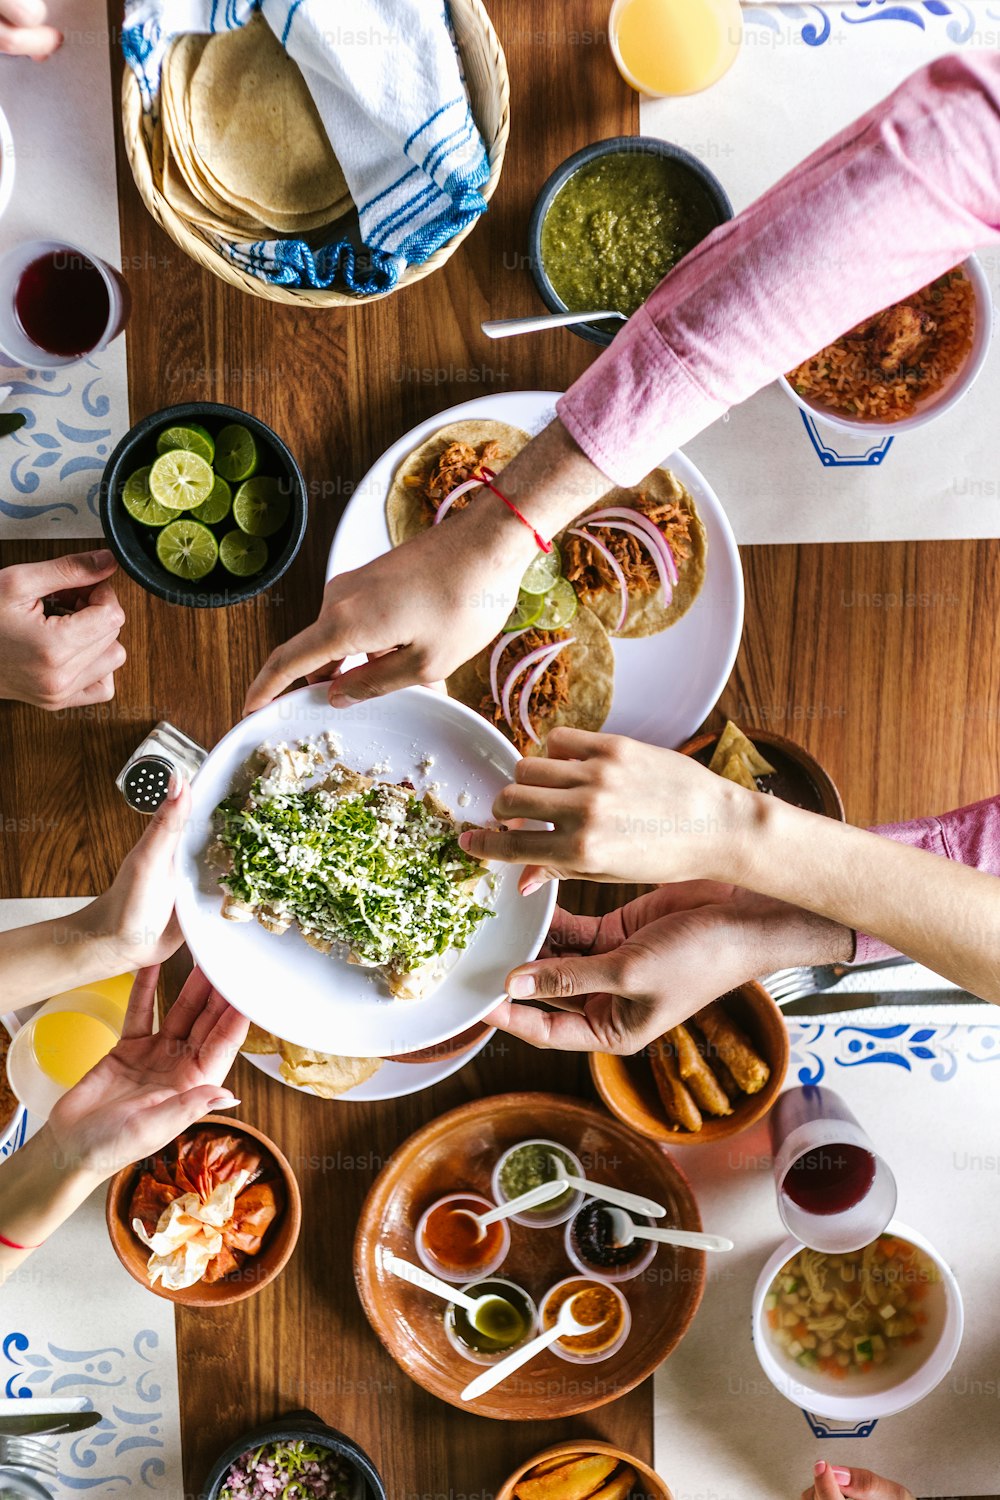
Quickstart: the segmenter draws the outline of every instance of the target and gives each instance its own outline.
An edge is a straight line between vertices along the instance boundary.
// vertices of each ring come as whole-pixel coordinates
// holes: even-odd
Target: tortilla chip
[[[498,472],[529,442],[529,435],[521,429],[500,421],[485,419],[470,419],[456,422],[434,433],[402,460],[393,477],[386,500],[386,520],[392,545],[396,546],[420,534],[432,524],[424,505],[419,485],[408,484],[407,480],[420,480],[429,472],[445,448],[452,442],[465,442],[479,450],[485,442],[497,441],[503,450]]]
[[[610,638],[595,612],[581,605],[565,633],[574,637],[574,643],[566,648],[562,656],[569,668],[569,702],[558,709],[544,724],[534,724],[542,744],[528,746],[524,755],[543,755],[548,733],[554,728],[564,726],[593,731],[602,729],[611,708],[614,678],[614,653]],[[478,711],[484,696],[489,694],[489,662],[493,642],[446,680],[448,694]],[[563,635],[561,631],[553,634],[553,641]]]
[[[251,1022],[246,1040],[240,1049],[242,1053],[254,1055],[263,1055],[276,1054],[279,1050],[279,1040],[271,1033]]]
[[[366,1081],[382,1067],[383,1058],[354,1058],[325,1054],[281,1040],[277,1046],[282,1058],[280,1068],[281,1076],[286,1082],[310,1089],[321,1098],[333,1099]]]
[[[638,509],[637,497],[640,490],[653,500],[674,502],[691,515],[691,556],[686,559],[677,559],[679,580],[674,588],[670,606],[665,608],[660,588],[648,593],[630,595],[628,614],[622,631],[613,630],[620,611],[620,594],[617,588],[606,590],[585,601],[615,638],[639,638],[655,634],[673,625],[687,613],[700,592],[705,579],[708,544],[707,535],[692,496],[668,469],[655,469],[633,489],[614,489],[608,492],[594,509],[617,507]]]
[[[775,774],[775,768],[768,762],[749,738],[733,721],[727,721],[709,763],[709,770],[756,790],[753,777]],[[735,772],[724,769],[731,761],[739,762],[750,778],[748,782]]]

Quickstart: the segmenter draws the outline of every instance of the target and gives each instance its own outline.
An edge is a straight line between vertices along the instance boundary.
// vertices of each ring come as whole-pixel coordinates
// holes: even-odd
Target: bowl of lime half
[[[169,603],[210,609],[243,602],[270,588],[284,574],[300,548],[308,520],[305,482],[291,451],[272,429],[251,414],[223,404],[197,402],[166,408],[143,419],[126,434],[109,457],[100,486],[100,514],[107,542],[123,569],[140,585]]]

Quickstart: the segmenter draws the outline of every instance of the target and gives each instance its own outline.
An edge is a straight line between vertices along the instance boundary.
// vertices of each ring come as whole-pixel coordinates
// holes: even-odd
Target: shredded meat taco
[[[458,421],[438,431],[409,454],[396,471],[386,500],[386,518],[391,541],[394,547],[412,538],[434,523],[438,511],[454,489],[473,477],[477,469],[484,465],[498,474],[529,439],[527,432],[505,423],[486,419]],[[478,495],[474,490],[457,497],[450,509],[461,510]]]

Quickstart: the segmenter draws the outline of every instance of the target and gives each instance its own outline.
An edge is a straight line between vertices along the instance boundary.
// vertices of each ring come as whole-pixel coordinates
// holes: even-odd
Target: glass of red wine
[[[866,1247],[884,1231],[895,1211],[897,1194],[895,1177],[843,1100],[829,1088],[803,1086],[781,1093],[770,1115],[770,1128],[779,1213],[787,1229],[807,1247],[829,1253],[844,1253]]]
[[[0,348],[11,360],[28,368],[54,368],[71,364],[103,349],[123,330],[130,311],[131,301],[127,284],[117,270],[95,256],[69,243],[37,240],[19,244],[0,259]]]

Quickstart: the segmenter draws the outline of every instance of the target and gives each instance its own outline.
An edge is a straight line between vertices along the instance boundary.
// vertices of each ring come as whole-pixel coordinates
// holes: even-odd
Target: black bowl
[[[540,296],[550,311],[556,313],[570,311],[554,289],[545,269],[541,252],[541,236],[543,221],[555,195],[577,170],[606,155],[629,153],[641,153],[661,156],[677,163],[687,169],[703,190],[717,214],[717,225],[732,219],[734,211],[730,199],[718,179],[698,158],[683,148],[659,139],[640,136],[620,136],[593,143],[568,157],[547,179],[536,200],[530,217],[528,235],[530,265]],[[602,320],[597,322],[571,325],[570,331],[591,342],[607,347],[624,324],[616,320]]]
[[[316,1443],[336,1453],[351,1465],[361,1480],[353,1500],[388,1500],[385,1486],[370,1457],[356,1442],[325,1423],[311,1412],[300,1411],[252,1429],[224,1451],[216,1461],[203,1484],[200,1500],[217,1500],[221,1485],[231,1465],[244,1454],[264,1444],[301,1440]]]
[[[170,603],[203,608],[220,607],[243,602],[270,588],[288,569],[302,544],[307,524],[308,505],[304,477],[289,449],[272,429],[252,415],[225,404],[194,402],[165,408],[144,418],[123,437],[109,457],[100,485],[100,516],[107,543],[123,570],[145,589]],[[263,454],[259,472],[276,476],[291,500],[289,515],[281,530],[267,540],[269,560],[261,572],[249,578],[236,578],[218,565],[204,578],[194,582],[174,577],[163,568],[156,555],[157,528],[146,527],[129,516],[121,500],[121,489],[131,473],[156,459],[156,437],[163,428],[194,421],[216,429],[235,422],[251,430]]]

